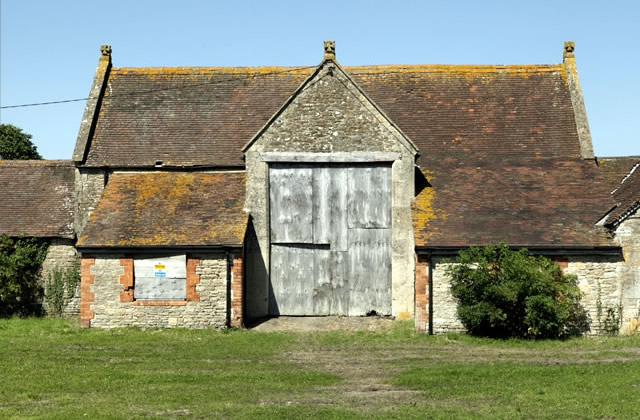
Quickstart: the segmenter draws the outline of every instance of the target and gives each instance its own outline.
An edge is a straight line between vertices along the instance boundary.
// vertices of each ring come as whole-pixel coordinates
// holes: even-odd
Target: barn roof
[[[595,226],[595,222],[615,205],[608,194],[608,187],[599,176],[594,162],[577,159],[487,159],[459,160],[454,157],[430,161],[424,168],[424,175],[431,187],[425,188],[416,198],[413,209],[416,246],[428,248],[478,246],[498,243],[502,241],[514,246],[551,248],[574,247],[608,247],[613,245],[610,237],[604,228]]]
[[[0,234],[15,236],[74,238],[73,217],[74,173],[75,169],[72,160],[0,160]]]
[[[599,171],[602,175],[609,186],[610,191],[617,189],[620,185],[621,181],[628,175],[630,171],[640,160],[640,156],[622,156],[618,157],[608,157],[598,158]]]
[[[452,65],[370,66],[344,67],[345,71],[418,147],[422,156],[466,158],[491,157],[579,157],[580,149],[565,68],[561,65],[468,66]],[[244,166],[241,149],[312,72],[313,68],[262,67],[254,68],[178,67],[174,68],[112,68],[108,75],[105,90],[84,164],[88,166],[107,166],[130,167],[153,166],[161,159],[164,166]]]
[[[240,246],[243,242],[248,216],[243,210],[244,200],[245,174],[241,172],[207,173],[203,172],[146,172],[142,173],[115,173],[110,180],[98,205],[78,241],[78,246],[82,248],[173,247]]]
[[[417,199],[414,214],[416,246],[423,247],[480,245],[504,240],[514,245],[595,247],[614,246],[607,234],[593,225],[614,206],[601,173],[594,167],[592,147],[573,56],[573,43],[565,43],[564,63],[545,65],[399,65],[342,67],[346,73],[419,149],[417,163],[423,169],[430,185]],[[93,89],[103,92],[90,127],[83,122],[73,159],[87,167],[140,168],[158,166],[188,168],[244,168],[242,149],[313,72],[316,67],[234,67],[111,68],[110,56],[102,56]]]
[[[629,216],[635,212],[640,208],[640,158],[635,158],[636,161],[627,172],[612,193],[613,198],[616,203],[616,207],[606,216],[605,225],[616,226]]]

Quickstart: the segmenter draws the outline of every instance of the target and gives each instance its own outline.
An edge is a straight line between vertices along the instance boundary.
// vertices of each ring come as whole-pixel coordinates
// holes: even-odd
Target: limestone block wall
[[[94,211],[104,190],[106,179],[105,171],[101,169],[76,169],[75,184],[75,197],[74,222],[76,234],[79,236],[86,225],[92,212]]]
[[[49,276],[55,269],[63,270],[73,269],[79,265],[79,256],[74,245],[74,241],[70,239],[52,238],[50,241],[46,257],[41,266],[41,279],[43,287],[46,288],[47,283]],[[72,297],[64,310],[63,315],[69,317],[79,316],[80,312],[80,284],[78,284]],[[46,311],[47,309],[47,304],[45,300],[44,305]]]
[[[191,282],[195,287],[195,293],[187,291],[187,301],[173,302],[145,302],[135,301],[128,293],[130,288],[125,271],[132,272],[131,258],[120,254],[83,256],[82,295],[82,320],[83,326],[106,328],[134,326],[145,328],[151,327],[222,328],[227,326],[227,289],[227,260],[224,253],[217,254],[205,254],[193,256],[195,273],[187,274],[187,288]],[[188,261],[187,270],[191,266]],[[241,269],[237,275],[241,275]]]
[[[615,233],[616,240],[621,246],[623,250],[624,265],[619,268],[619,272],[621,281],[621,287],[622,326],[621,331],[624,333],[636,333],[640,332],[640,214],[636,213],[629,217],[618,226]]]
[[[624,266],[624,262],[620,256],[570,256],[568,260],[568,265],[564,272],[577,275],[579,289],[583,292],[582,305],[588,312],[591,322],[590,334],[599,334],[603,332],[602,326],[608,308],[618,308],[620,303],[620,290],[622,270]]]
[[[579,286],[583,294],[582,304],[587,311],[591,320],[590,334],[600,334],[604,332],[602,327],[608,308],[620,309],[622,317],[621,333],[637,332],[640,328],[640,287],[638,259],[640,255],[637,234],[631,234],[640,230],[640,220],[636,219],[624,227],[629,234],[625,237],[629,245],[624,250],[624,256],[611,255],[570,256],[563,259],[565,273],[576,274]],[[457,303],[450,292],[450,281],[444,272],[449,264],[443,263],[441,259],[433,258],[432,279],[424,276],[419,285],[425,289],[429,281],[433,281],[433,296],[421,300],[417,294],[416,303],[422,305],[417,307],[416,312],[425,314],[420,319],[416,318],[416,328],[421,331],[428,331],[428,320],[421,319],[428,316],[428,300],[432,299],[433,309],[433,334],[466,331],[457,316]],[[419,266],[419,270],[428,270],[427,262]]]
[[[442,259],[437,258],[433,258],[433,265],[432,270],[433,284],[432,288],[433,292],[432,301],[433,299],[433,333],[438,334],[450,332],[466,332],[465,328],[459,320],[457,314],[457,303],[452,295],[450,287],[450,279],[445,273],[446,269],[450,264],[442,262]]]

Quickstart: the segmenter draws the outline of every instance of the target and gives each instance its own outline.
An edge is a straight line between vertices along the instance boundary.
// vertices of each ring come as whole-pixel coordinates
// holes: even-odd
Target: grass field
[[[588,338],[561,342],[495,341],[456,335],[430,337],[412,332],[411,324],[398,322],[391,333],[262,333],[254,331],[170,330],[85,330],[68,321],[42,319],[0,320],[0,418],[429,418],[467,418],[640,419],[640,337]]]

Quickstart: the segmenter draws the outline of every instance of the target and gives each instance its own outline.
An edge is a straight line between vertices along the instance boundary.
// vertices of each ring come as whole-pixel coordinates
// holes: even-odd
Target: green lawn
[[[233,331],[155,330],[121,329],[108,331],[80,329],[76,324],[62,320],[34,319],[0,320],[0,418],[430,418],[599,418],[640,419],[640,337],[590,338],[559,342],[495,341],[456,335],[431,337],[413,333],[410,323],[399,322],[391,333],[264,333],[242,330]]]

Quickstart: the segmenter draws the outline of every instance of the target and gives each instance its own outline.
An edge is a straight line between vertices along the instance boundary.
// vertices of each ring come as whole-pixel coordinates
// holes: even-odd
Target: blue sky
[[[640,155],[640,137],[638,133],[640,85],[637,72],[640,67],[640,56],[637,45],[640,40],[640,1],[544,1],[530,2],[508,1],[282,1],[112,0],[108,2],[69,0],[0,0],[0,106],[87,97],[94,74],[101,44],[112,44],[114,66],[303,66],[319,64],[322,57],[322,42],[327,39],[336,40],[337,60],[344,65],[377,64],[545,64],[562,62],[563,41],[576,41],[576,58],[596,154],[600,156]],[[84,108],[84,102],[0,110],[0,122],[15,124],[30,134],[42,155],[49,159],[70,158]]]

